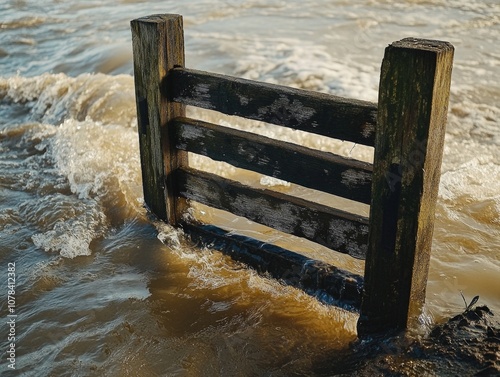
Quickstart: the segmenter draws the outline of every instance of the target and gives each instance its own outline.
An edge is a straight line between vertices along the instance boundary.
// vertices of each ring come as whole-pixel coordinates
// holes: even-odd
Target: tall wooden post
[[[369,243],[365,268],[365,284],[360,318],[358,322],[358,335],[362,336],[406,328],[410,312],[416,313],[424,302],[434,221],[434,217],[440,174],[454,49],[452,45],[446,42],[406,38],[387,47],[382,65],[380,83],[370,221]]]
[[[166,96],[165,89],[168,71],[175,67],[184,67],[184,43],[182,15],[153,15],[131,21],[137,111],[143,185],[145,203],[155,215],[173,225],[177,224],[181,213],[181,202],[175,200],[171,173],[178,167],[182,165],[187,165],[187,153],[173,148],[167,125],[174,118],[185,115],[185,105],[169,102]]]

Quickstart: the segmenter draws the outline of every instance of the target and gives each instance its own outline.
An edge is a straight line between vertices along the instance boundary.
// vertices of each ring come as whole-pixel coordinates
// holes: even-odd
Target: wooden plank
[[[175,225],[183,209],[183,202],[175,200],[173,196],[173,183],[170,177],[170,172],[180,166],[187,165],[187,152],[179,151],[172,147],[167,125],[171,119],[185,115],[185,106],[168,100],[162,91],[162,84],[167,74],[173,67],[184,66],[184,48],[182,18],[180,15],[154,15],[131,21],[134,64],[134,74],[136,98],[144,197],[145,203],[156,216]]]
[[[237,182],[229,180],[213,174],[195,170],[190,168],[183,168],[175,171],[175,178],[178,184],[179,196],[245,217],[251,220],[284,232],[308,239],[337,251],[348,254],[356,258],[364,259],[367,247],[368,225],[367,218],[273,191],[264,189],[255,189]]]
[[[243,131],[186,118],[176,118],[170,126],[174,129],[176,148],[206,156],[218,161],[224,161],[239,168],[250,170],[307,187],[368,204],[371,199],[371,187],[372,165],[367,163],[308,148]]]
[[[417,315],[424,301],[432,238],[435,206],[438,190],[454,48],[447,42],[423,40],[409,38],[392,44],[386,49],[381,71],[373,185],[373,197],[371,206],[369,246],[365,268],[365,289],[357,333],[362,336],[384,331],[403,329],[408,325],[409,313]]]
[[[235,115],[317,134],[370,146],[374,145],[377,105],[366,101],[353,100],[316,92],[248,80],[222,75],[182,68],[176,68],[170,72],[165,84],[169,99],[185,104],[218,111],[230,115]]]
[[[323,300],[325,291],[333,300],[328,300],[328,304],[333,304],[347,310],[359,312],[363,282],[363,277],[341,269],[326,263],[312,259],[300,254],[292,252],[283,248],[240,235],[230,233],[217,227],[209,225],[197,225],[186,223],[182,225],[185,232],[189,234],[192,240],[203,244],[229,255],[235,260],[242,262],[262,273],[268,273],[274,278],[301,289],[310,294]]]

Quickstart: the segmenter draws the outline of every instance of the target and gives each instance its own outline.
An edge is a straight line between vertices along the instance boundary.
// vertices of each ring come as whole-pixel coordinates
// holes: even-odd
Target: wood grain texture
[[[381,71],[379,102],[370,223],[369,247],[365,267],[365,289],[360,319],[358,323],[358,335],[367,335],[388,330],[404,329],[407,325],[410,311],[416,314],[424,301],[432,238],[435,207],[439,182],[447,112],[454,46],[446,42],[412,39],[408,38],[392,44],[386,49]]]
[[[268,273],[274,278],[301,289],[314,296],[323,296],[325,291],[332,299],[327,302],[348,310],[359,312],[363,282],[362,277],[323,262],[308,258],[303,255],[266,243],[240,235],[231,233],[211,225],[200,225],[186,223],[182,225],[185,232],[190,235],[192,240],[231,256],[235,260],[242,262],[262,273]]]
[[[217,161],[223,161],[237,167],[253,171],[310,188],[364,203],[369,204],[371,199],[372,165],[368,163],[342,157],[328,152],[324,152],[246,132],[205,122],[184,118],[176,118],[169,127],[173,128],[175,135],[176,148],[206,156]]]
[[[187,152],[179,151],[173,147],[167,127],[168,122],[173,118],[185,115],[185,106],[168,100],[163,91],[163,83],[167,74],[173,67],[184,66],[184,48],[182,18],[180,15],[153,15],[131,21],[136,99],[144,196],[145,203],[156,216],[172,224],[176,224],[180,214],[183,210],[181,201],[176,201],[173,195],[173,183],[170,177],[171,171],[180,166],[187,165]]]
[[[316,92],[247,80],[223,75],[182,68],[176,68],[169,73],[166,90],[170,100],[185,104],[218,111],[223,113],[261,121],[317,134],[370,146],[374,145],[377,105],[366,101],[353,100]]]
[[[302,237],[340,252],[348,254],[356,258],[364,259],[367,247],[368,225],[367,218],[273,191],[264,189],[256,189],[216,175],[188,168],[176,170],[175,177],[178,185],[179,195],[185,198],[220,209],[287,233]]]

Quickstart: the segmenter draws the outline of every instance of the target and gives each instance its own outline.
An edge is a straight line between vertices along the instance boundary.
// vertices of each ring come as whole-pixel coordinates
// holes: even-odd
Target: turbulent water
[[[252,376],[311,375],[328,369],[355,338],[356,316],[322,303],[300,291],[262,277],[212,250],[195,248],[183,239],[182,233],[152,219],[143,207],[132,68],[130,19],[156,13],[178,13],[184,16],[187,66],[373,101],[377,101],[379,70],[385,46],[407,36],[446,40],[456,47],[449,112],[426,304],[419,323],[411,331],[415,337],[424,336],[430,326],[464,310],[462,291],[467,301],[479,294],[479,302],[500,314],[500,49],[500,5],[497,0],[362,1],[260,0],[220,2],[212,0],[169,1],[103,1],[10,0],[0,3],[0,187],[1,349],[0,374],[31,376]],[[370,161],[372,150],[348,143],[330,143],[313,136],[284,135],[292,141]],[[433,375],[433,367],[413,362],[409,374]],[[246,222],[234,219],[222,225],[255,232]],[[11,371],[9,358],[10,336],[15,336],[15,371]],[[270,136],[280,136],[278,130],[239,122]],[[227,174],[240,174],[205,160],[195,161]],[[227,119],[208,112],[201,114],[213,122],[227,123]],[[308,253],[323,255],[325,251],[304,246]],[[15,287],[8,286],[8,273],[15,274]],[[8,323],[11,308],[16,315],[14,327]],[[262,185],[268,182],[252,177],[241,177]],[[272,235],[276,241],[287,244],[287,237]],[[361,274],[363,266],[352,262],[352,269]],[[391,368],[397,375],[400,366],[396,362]],[[7,298],[12,289],[15,303]]]

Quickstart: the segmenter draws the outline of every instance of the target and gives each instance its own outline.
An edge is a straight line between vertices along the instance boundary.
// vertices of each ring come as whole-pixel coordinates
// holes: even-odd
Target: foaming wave
[[[466,196],[476,200],[486,200],[491,199],[496,200],[500,203],[500,191],[498,187],[498,177],[500,177],[500,165],[496,154],[499,148],[495,145],[486,145],[475,142],[472,140],[449,140],[445,147],[445,156],[459,153],[466,156],[466,161],[460,162],[451,166],[446,165],[441,177],[440,192],[440,196],[444,199],[451,201],[455,200],[459,197]],[[450,157],[458,159],[460,156],[450,156]]]
[[[36,246],[43,249],[48,252],[58,252],[62,257],[73,258],[78,256],[91,254],[90,243],[96,238],[101,235],[101,231],[104,221],[102,213],[90,204],[90,211],[84,215],[79,217],[64,221],[60,221],[56,222],[53,228],[46,232],[34,234],[32,240]]]
[[[81,198],[98,197],[103,200],[108,194],[122,197],[132,207],[137,208],[141,182],[140,174],[137,136],[134,129],[136,121],[132,78],[126,75],[114,76],[84,74],[75,78],[69,77],[63,74],[45,74],[34,78],[14,77],[0,80],[0,97],[19,103],[23,103],[30,108],[30,121],[37,121],[45,124],[32,128],[33,132],[28,133],[27,137],[36,144],[35,148],[41,151],[48,149],[47,153],[61,174],[67,177],[72,191]]]
[[[27,120],[56,125],[67,119],[73,119],[82,121],[88,118],[106,124],[120,124],[126,126],[135,126],[135,110],[134,101],[133,78],[128,75],[111,76],[102,74],[85,74],[75,77],[70,77],[64,74],[45,74],[33,77],[16,76],[7,78],[0,78],[0,99],[8,100],[17,103],[21,103],[30,108],[29,118]]]
[[[341,96],[373,101],[377,100],[378,76],[378,67],[359,64],[344,57],[337,59],[329,54],[324,46],[314,44],[290,38],[254,38],[244,35],[224,35],[219,33],[199,34],[194,33],[194,38],[215,39],[220,43],[218,47],[221,51],[233,53],[237,58],[233,73],[245,78],[330,93]]]
[[[52,149],[56,165],[62,173],[68,178],[72,191],[82,198],[96,196],[104,200],[109,195],[118,195],[130,205],[136,208],[140,201],[141,189],[140,167],[137,136],[135,130],[116,125],[110,125],[103,127],[102,123],[86,120],[82,122],[70,119],[66,121],[58,127],[55,136],[52,141]]]
[[[461,259],[466,255],[475,255],[482,254],[491,258],[485,264],[485,268],[499,268],[496,263],[500,237],[500,190],[498,184],[500,173],[500,156],[498,152],[500,132],[493,125],[500,114],[498,108],[490,106],[463,101],[452,105],[449,117],[448,128],[444,149],[442,172],[440,181],[435,234],[438,259],[448,261],[450,256],[459,255]],[[465,258],[472,266],[476,263],[475,259]],[[473,267],[469,266],[463,269],[469,274]],[[456,270],[456,261],[453,261],[454,265]]]
[[[275,84],[278,77],[281,84],[300,88],[325,92],[341,96],[374,101],[377,99],[378,77],[375,67],[364,66],[344,60],[339,61],[326,52],[324,47],[311,44],[309,45],[292,40],[271,41],[270,46],[259,46],[262,42],[252,41],[245,47],[250,51],[258,50],[262,53],[258,56],[249,53],[237,62],[236,72],[246,78],[263,80]]]
[[[482,103],[476,103],[466,99],[462,100],[461,98],[470,96],[471,90],[458,89],[456,94],[460,101],[454,101],[450,107],[450,113],[447,132],[455,136],[461,136],[467,138],[471,137],[479,142],[486,144],[493,144],[500,145],[500,130],[498,126],[498,121],[500,118],[500,107],[489,105]],[[485,91],[484,95],[489,95],[494,98],[500,93],[490,93]]]
[[[66,177],[72,196],[57,195],[52,197],[52,205],[50,195],[43,197],[38,205],[44,207],[36,212],[47,211],[49,217],[55,220],[44,224],[46,231],[35,234],[32,238],[36,246],[51,252],[59,252],[62,256],[71,258],[80,255],[89,255],[91,241],[104,235],[107,228],[115,222],[121,223],[125,218],[137,216],[143,212],[141,182],[138,151],[138,141],[134,130],[117,125],[109,125],[105,127],[100,123],[88,119],[82,122],[72,119],[64,121],[59,127],[53,126],[44,134],[36,133],[31,136],[40,141],[37,148],[46,149],[46,156],[52,161],[58,174]],[[68,199],[70,203],[64,207],[64,199]],[[40,220],[45,217],[37,216]]]
[[[498,186],[498,177],[500,177],[500,157],[498,153],[498,148],[500,144],[500,132],[497,126],[497,121],[500,116],[500,108],[481,104],[476,104],[469,101],[463,101],[452,104],[448,124],[448,132],[445,143],[442,172],[439,192],[441,198],[451,203],[463,202],[460,198],[468,198],[469,202],[475,203],[489,201],[495,203],[496,211],[488,221],[495,224],[500,222],[500,190]]]
[[[45,74],[40,76],[28,78],[19,76],[0,79],[0,98],[2,102],[10,105],[14,103],[23,110],[9,117],[11,123],[1,132],[13,142],[5,143],[4,157],[10,165],[15,164],[20,173],[18,180],[13,176],[12,169],[1,172],[13,189],[26,191],[27,195],[14,211],[35,228],[31,238],[35,246],[49,252],[57,252],[62,256],[72,258],[77,255],[90,255],[92,241],[105,235],[108,229],[130,218],[144,216],[138,142],[135,126],[136,121],[132,78],[126,75],[114,76],[84,74],[74,78],[61,74]]]

